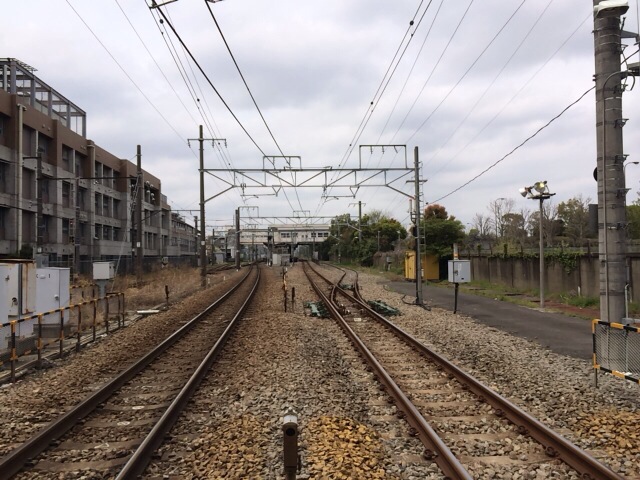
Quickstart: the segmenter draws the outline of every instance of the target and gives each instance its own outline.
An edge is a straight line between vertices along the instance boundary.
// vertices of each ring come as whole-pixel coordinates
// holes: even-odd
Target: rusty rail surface
[[[622,480],[623,478],[598,461],[586,452],[575,445],[499,394],[434,351],[375,311],[362,299],[358,287],[354,285],[354,292],[353,296],[314,270],[314,272],[326,282],[333,285],[332,292],[332,297],[339,293],[355,303],[374,319],[378,321],[400,338],[422,353],[465,386],[479,398],[491,406],[495,411],[497,415],[506,418],[516,426],[519,433],[529,436],[544,446],[546,454],[552,457],[557,457],[580,473],[584,478],[596,480]]]
[[[356,348],[360,351],[376,374],[379,380],[407,416],[406,420],[418,433],[420,439],[427,450],[424,455],[428,458],[433,459],[447,477],[453,480],[468,480],[473,478],[440,438],[415,406],[408,398],[347,323],[334,304],[325,294],[322,290],[310,277],[305,263],[305,273],[315,292],[325,303],[332,316],[339,324]],[[338,287],[333,284],[332,295]],[[327,280],[314,270],[315,273],[326,281]]]
[[[73,408],[50,423],[30,439],[0,459],[0,480],[8,479],[17,473],[32,459],[47,449],[52,443],[70,430],[83,419],[101,405],[117,391],[172,346],[190,330],[202,319],[222,304],[246,281],[253,269],[253,266],[236,285],[231,288],[203,311],[191,319],[148,353],[132,365],[90,395]],[[227,329],[225,333],[228,337]]]

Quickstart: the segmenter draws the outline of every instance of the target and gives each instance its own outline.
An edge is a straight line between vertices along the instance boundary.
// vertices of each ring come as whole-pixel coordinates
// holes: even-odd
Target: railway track
[[[234,286],[202,312],[184,323],[179,329],[150,352],[73,408],[49,424],[36,435],[0,459],[0,479],[17,478],[58,478],[68,473],[79,473],[85,478],[135,478],[143,472],[153,453],[157,449],[213,363],[256,292],[260,277],[259,268],[254,267]]]
[[[316,270],[305,265],[307,276],[317,294],[326,305],[352,343],[364,358],[380,383],[397,407],[398,417],[405,419],[410,426],[410,434],[417,435],[425,447],[424,458],[436,462],[446,477],[454,479],[490,478],[495,474],[503,476],[529,465],[541,471],[564,478],[621,479],[617,474],[510,402],[457,367],[369,308],[360,295],[354,272],[345,272],[337,283],[327,279]],[[338,286],[347,275],[353,286],[352,294]],[[315,278],[330,286],[330,291],[318,285]]]

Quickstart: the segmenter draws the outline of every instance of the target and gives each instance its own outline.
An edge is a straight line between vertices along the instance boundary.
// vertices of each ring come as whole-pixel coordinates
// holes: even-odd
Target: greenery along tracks
[[[345,305],[341,310],[346,313],[343,318],[334,304],[333,314],[370,364],[389,393],[393,396],[397,406],[423,442],[426,448],[425,456],[439,464],[444,474],[454,478],[470,478],[486,476],[491,472],[510,474],[537,468],[539,473],[574,475],[576,471],[585,478],[619,479],[619,476],[535,419],[437,354],[354,298],[345,291],[334,285],[332,289],[332,297],[339,293],[354,305],[350,308],[366,314],[370,319],[356,319]],[[322,290],[317,287],[316,292],[323,296]],[[388,335],[390,329],[395,335]]]
[[[143,471],[152,452],[159,444],[213,362],[256,291],[260,277],[258,268],[251,268],[243,279],[198,315],[187,322],[174,333],[141,359],[33,437],[0,460],[0,479],[9,478],[28,465],[31,469],[58,472],[79,470],[100,475],[110,474],[129,460],[117,478],[134,478]],[[35,457],[59,439],[64,441],[59,447],[32,461]]]

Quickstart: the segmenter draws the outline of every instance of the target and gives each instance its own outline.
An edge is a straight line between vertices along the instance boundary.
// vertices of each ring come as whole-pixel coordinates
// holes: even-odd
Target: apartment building
[[[138,174],[137,165],[128,160],[116,157],[86,137],[86,112],[37,77],[33,68],[16,59],[0,59],[0,257],[27,256],[32,252],[46,258],[50,265],[71,266],[87,272],[92,261],[131,258],[137,246],[136,238],[135,205],[137,194],[142,202],[142,251],[145,261],[167,257],[196,257],[196,230],[170,211],[167,198],[162,192],[161,180],[144,169]]]

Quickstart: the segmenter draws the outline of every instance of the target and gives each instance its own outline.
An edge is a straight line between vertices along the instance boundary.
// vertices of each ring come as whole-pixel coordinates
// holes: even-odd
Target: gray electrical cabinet
[[[448,281],[451,283],[466,283],[471,281],[471,275],[470,260],[448,260]]]
[[[109,280],[115,278],[115,267],[113,262],[93,262],[93,280]]]
[[[38,268],[36,271],[36,310],[38,313],[49,312],[64,307],[68,307],[70,303],[70,268]],[[45,314],[43,318],[43,323],[54,323],[59,324],[60,320],[60,313]],[[69,310],[63,311],[64,324],[69,320]]]

